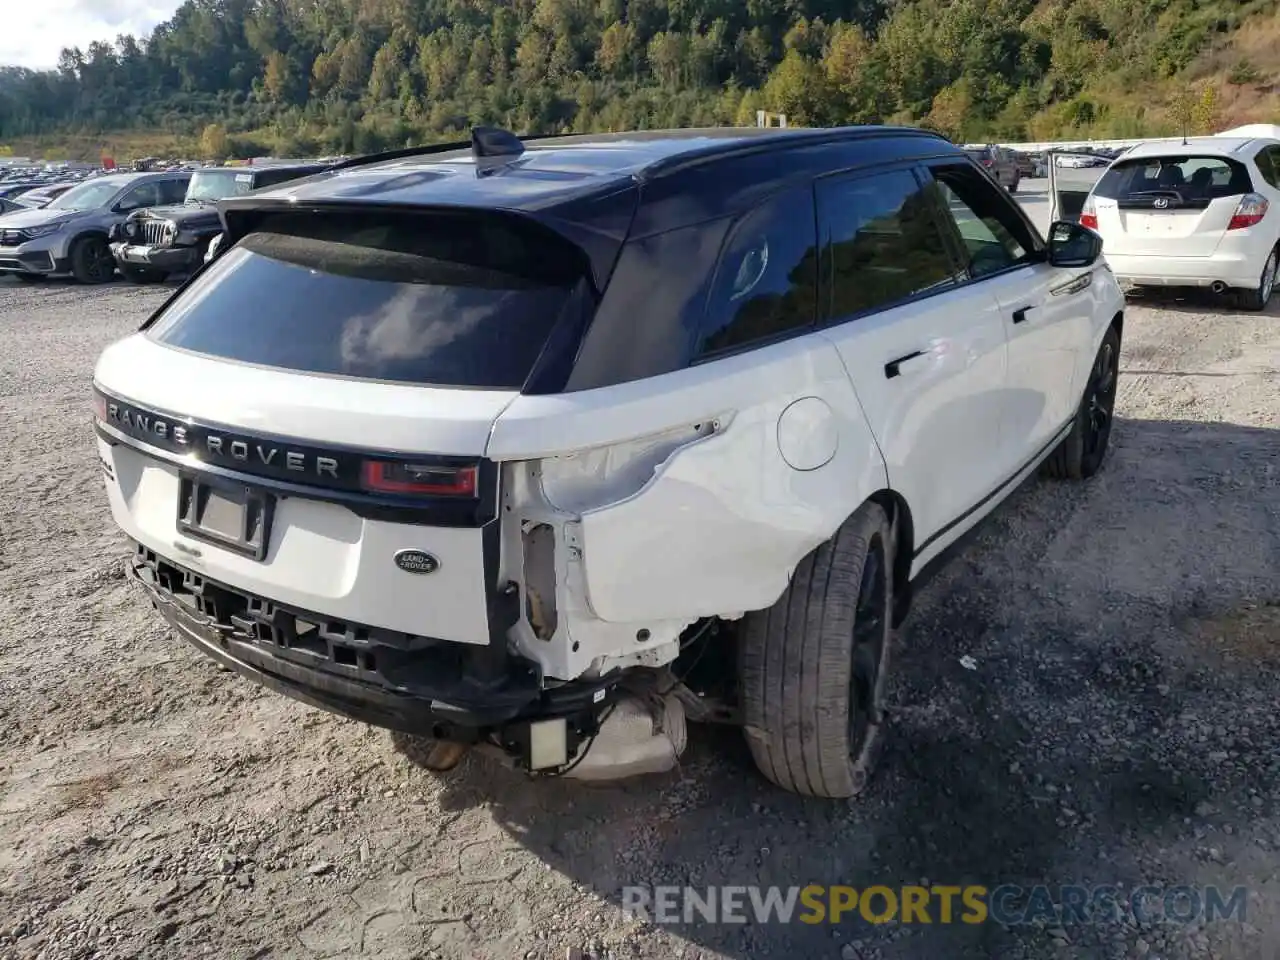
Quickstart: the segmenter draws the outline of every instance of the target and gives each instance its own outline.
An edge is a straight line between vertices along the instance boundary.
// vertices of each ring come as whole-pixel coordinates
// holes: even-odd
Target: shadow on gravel
[[[1208,798],[1226,810],[1238,799],[1250,819],[1249,800],[1275,789],[1280,763],[1272,746],[1280,735],[1276,665],[1222,649],[1222,624],[1262,611],[1240,635],[1269,629],[1253,646],[1280,647],[1280,587],[1274,576],[1280,542],[1280,432],[1216,423],[1119,420],[1111,459],[1098,478],[1081,485],[1032,480],[984,524],[976,543],[922,594],[897,649],[894,727],[881,770],[864,798],[851,804],[802,799],[773,788],[757,774],[736,731],[695,727],[679,772],[603,787],[552,779],[534,781],[474,757],[444,780],[443,804],[456,809],[489,805],[510,836],[553,867],[619,905],[627,885],[831,885],[1139,883],[1155,863],[1164,882],[1191,882],[1191,861],[1160,862],[1166,846],[1186,840],[1197,805]],[[875,949],[883,957],[984,957],[1009,954],[1059,955],[1045,931],[985,925],[873,926],[850,914],[840,925],[679,923],[669,932],[728,956],[859,957]],[[1110,955],[1109,931],[1071,929],[1072,941],[1089,956]]]
[[[1126,296],[1126,303],[1131,306],[1140,306],[1169,311],[1197,314],[1212,314],[1231,317],[1271,317],[1280,316],[1280,297],[1274,297],[1264,311],[1247,311],[1238,308],[1236,300],[1230,292],[1216,295],[1204,288],[1194,287],[1169,287],[1165,288],[1145,288],[1128,292]]]

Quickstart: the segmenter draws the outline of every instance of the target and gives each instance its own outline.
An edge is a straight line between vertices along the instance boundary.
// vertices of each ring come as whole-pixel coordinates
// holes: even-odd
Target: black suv
[[[184,273],[199,267],[211,242],[222,230],[216,205],[217,201],[314,174],[327,169],[327,165],[316,163],[234,168],[212,168],[197,170],[193,174],[182,205],[158,207],[137,211],[111,232],[111,251],[122,274],[134,282],[163,281],[170,273]]]

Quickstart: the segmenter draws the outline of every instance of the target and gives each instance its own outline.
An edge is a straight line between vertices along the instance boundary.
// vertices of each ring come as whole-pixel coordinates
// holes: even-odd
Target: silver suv
[[[190,172],[114,174],[93,178],[67,191],[43,208],[14,212],[0,217],[0,273],[13,274],[28,282],[51,276],[70,275],[82,283],[104,283],[114,278],[115,262],[107,243],[111,226],[124,220],[131,210],[182,202],[190,176]]]

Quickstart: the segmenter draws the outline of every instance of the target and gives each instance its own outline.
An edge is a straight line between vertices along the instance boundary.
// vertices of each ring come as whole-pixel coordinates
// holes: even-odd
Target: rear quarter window
[[[1174,191],[1187,200],[1208,200],[1241,195],[1253,191],[1253,185],[1247,168],[1240,162],[1229,158],[1183,154],[1117,160],[1098,182],[1094,190],[1095,196],[1121,201]]]
[[[292,213],[270,216],[213,263],[173,301],[147,332],[158,342],[208,356],[303,373],[427,385],[520,390],[530,374],[555,324],[572,303],[581,309],[582,298],[570,296],[585,279],[585,262],[576,249],[540,228],[489,215],[453,216],[325,215]]]
[[[774,198],[744,216],[733,229],[720,258],[704,316],[699,355],[704,356],[732,350],[809,329],[815,321],[817,304],[817,240],[813,188],[807,185]]]

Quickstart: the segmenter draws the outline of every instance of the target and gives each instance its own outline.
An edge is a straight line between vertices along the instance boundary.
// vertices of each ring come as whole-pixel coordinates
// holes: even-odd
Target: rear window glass
[[[332,216],[292,212],[271,217],[222,256],[180,294],[149,330],[160,343],[216,357],[308,373],[428,385],[517,390],[523,386],[561,312],[580,300],[569,295],[584,276],[579,255],[547,233],[488,216],[392,217],[386,215]]]
[[[1114,200],[1141,199],[1145,196],[1166,195],[1175,192],[1184,200],[1209,200],[1246,194],[1254,189],[1248,171],[1241,162],[1221,157],[1186,155],[1119,159],[1100,179],[1094,191],[1096,196]]]

